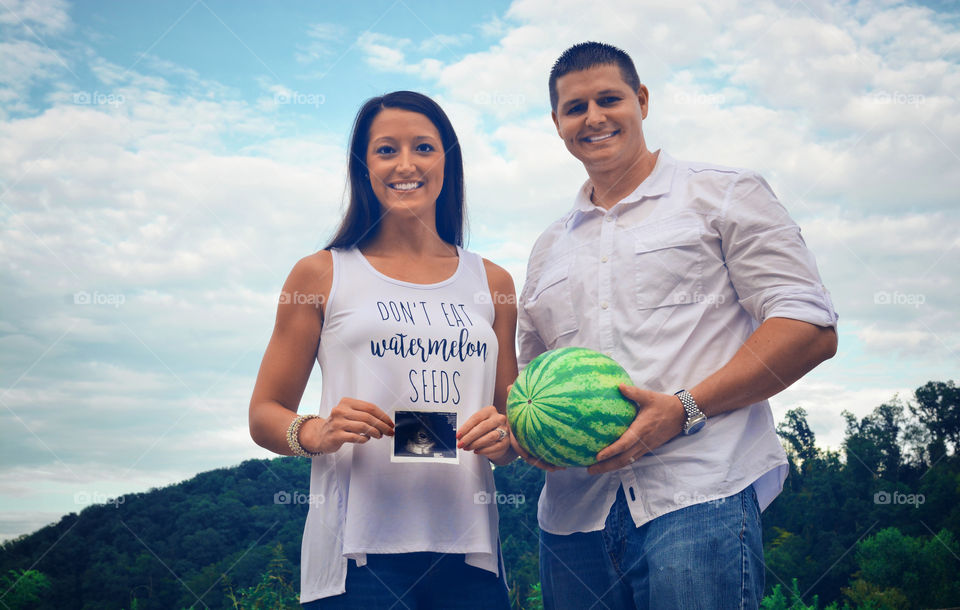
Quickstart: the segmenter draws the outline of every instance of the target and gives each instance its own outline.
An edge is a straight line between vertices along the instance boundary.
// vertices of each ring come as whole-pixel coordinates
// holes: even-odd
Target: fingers
[[[636,452],[627,452],[611,458],[601,461],[591,466],[587,470],[588,474],[595,475],[616,470],[628,465],[632,464],[637,460],[639,456],[633,454]]]
[[[636,431],[637,422],[635,420],[631,425],[621,436],[621,437],[605,448],[597,454],[598,461],[604,461],[614,457],[634,447],[640,439],[640,435]]]
[[[502,446],[504,442],[508,442],[508,426],[506,416],[498,412],[494,406],[487,406],[470,417],[457,433],[458,447],[470,451],[479,451],[496,447],[493,453],[501,453],[507,448]]]
[[[374,438],[381,438],[385,436],[394,436],[394,425],[389,416],[373,404],[345,397],[331,412],[329,420],[331,426],[336,430],[341,429]]]
[[[636,403],[637,409],[642,408],[649,398],[650,391],[626,384],[620,384],[619,389],[622,395],[626,398]]]
[[[360,411],[377,420],[376,422],[367,421],[379,429],[382,433],[392,435],[394,426],[394,422],[391,419],[385,412],[375,405],[371,403],[350,398],[344,398],[340,404],[346,403],[356,411]]]

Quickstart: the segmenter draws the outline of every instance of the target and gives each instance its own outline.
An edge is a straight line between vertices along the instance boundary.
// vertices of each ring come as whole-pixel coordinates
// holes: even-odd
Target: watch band
[[[699,408],[691,394],[685,388],[675,393],[683,406],[686,416],[686,420],[684,424],[683,431],[683,435],[691,435],[701,430],[704,426],[707,420],[706,416]]]

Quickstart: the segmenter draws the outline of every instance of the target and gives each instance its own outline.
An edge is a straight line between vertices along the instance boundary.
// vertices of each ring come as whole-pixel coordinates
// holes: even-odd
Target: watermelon
[[[634,403],[623,397],[618,388],[621,383],[632,384],[630,377],[615,360],[596,351],[579,347],[565,347],[545,352],[529,363],[514,383],[507,401],[507,417],[513,433],[521,447],[533,456],[554,466],[588,466],[596,463],[596,454],[616,440],[624,433],[637,414]]]

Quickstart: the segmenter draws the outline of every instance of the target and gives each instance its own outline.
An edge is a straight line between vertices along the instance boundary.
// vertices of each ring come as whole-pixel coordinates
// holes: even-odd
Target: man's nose
[[[588,105],[586,117],[586,121],[588,125],[597,125],[605,122],[605,113],[603,109],[592,100]]]

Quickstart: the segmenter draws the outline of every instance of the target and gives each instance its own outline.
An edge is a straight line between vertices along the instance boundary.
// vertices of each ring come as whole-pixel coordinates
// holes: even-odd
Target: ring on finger
[[[635,456],[631,456],[628,460],[628,463],[631,464],[635,463],[637,458]]]
[[[503,428],[497,427],[496,430],[498,434],[498,438],[497,442],[499,442],[503,440],[507,437],[507,432]]]

